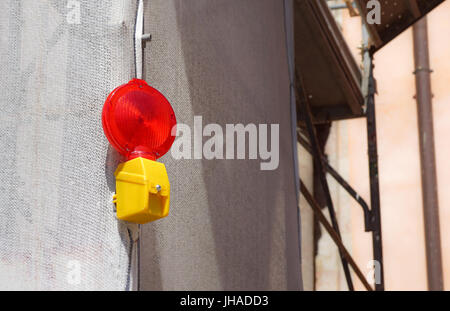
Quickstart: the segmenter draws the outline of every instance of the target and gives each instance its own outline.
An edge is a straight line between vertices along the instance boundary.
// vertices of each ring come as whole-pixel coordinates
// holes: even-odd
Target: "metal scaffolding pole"
[[[373,73],[373,58],[371,57],[368,85],[368,95],[366,105],[367,135],[369,168],[370,184],[371,214],[372,231],[373,253],[374,262],[378,265],[374,267],[375,271],[375,291],[384,291],[384,270],[382,246],[381,218],[380,207],[380,196],[379,185],[378,164],[377,141],[376,127],[375,104],[375,96],[376,90],[375,81]]]
[[[423,206],[425,234],[427,267],[428,281],[428,286],[429,290],[443,290],[442,262],[441,251],[438,196],[436,170],[434,138],[432,104],[431,80],[430,78],[431,72],[430,67],[428,47],[427,20],[425,16],[413,26],[415,70],[414,73],[416,78],[418,123],[420,152]]]

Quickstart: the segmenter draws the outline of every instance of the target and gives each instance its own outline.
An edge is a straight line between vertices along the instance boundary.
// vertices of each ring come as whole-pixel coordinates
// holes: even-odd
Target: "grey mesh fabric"
[[[66,1],[11,0],[0,2],[0,85],[2,92],[0,110],[0,289],[135,290],[139,273],[140,290],[266,290],[301,289],[301,278],[297,197],[292,130],[290,81],[286,42],[284,2],[276,0],[145,0],[145,29],[154,39],[146,47],[144,77],[148,83],[162,92],[172,104],[178,121],[192,126],[194,116],[202,116],[204,123],[280,124],[280,161],[277,171],[260,171],[260,160],[175,160],[169,151],[161,160],[166,165],[171,185],[171,209],[168,217],[142,226],[140,268],[138,272],[136,246],[139,233],[137,226],[116,220],[112,198],[115,188],[113,173],[121,158],[108,144],[101,127],[101,110],[108,92],[135,76],[133,35],[137,1],[129,0],[99,1],[80,1],[80,23],[68,23],[67,16],[69,9]]]
[[[113,173],[118,162],[117,154],[109,146],[104,136],[101,123],[101,111],[106,95],[115,87],[129,80],[134,72],[133,36],[136,6],[134,1],[81,1],[80,24],[68,23],[66,1],[11,0],[0,2],[0,74],[1,103],[0,125],[0,289],[92,289],[123,290],[132,287],[130,262],[130,237],[135,229],[115,219],[111,198],[115,187]],[[71,279],[79,269],[80,278]]]

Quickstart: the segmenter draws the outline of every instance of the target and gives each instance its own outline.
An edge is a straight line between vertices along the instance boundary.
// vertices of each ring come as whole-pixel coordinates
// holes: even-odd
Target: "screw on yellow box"
[[[135,223],[142,224],[156,220],[167,216],[169,212],[170,186],[165,164],[139,157],[120,164],[115,172],[116,182],[116,193],[112,201],[116,204],[117,210],[117,218],[123,220]]]

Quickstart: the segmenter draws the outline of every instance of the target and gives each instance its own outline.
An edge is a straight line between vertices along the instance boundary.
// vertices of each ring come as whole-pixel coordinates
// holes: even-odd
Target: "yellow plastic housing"
[[[143,158],[139,157],[120,164],[115,172],[116,182],[116,193],[112,201],[116,204],[117,210],[117,218],[134,223],[142,224],[156,220],[167,216],[169,212],[170,190],[170,186],[168,176],[164,164]]]

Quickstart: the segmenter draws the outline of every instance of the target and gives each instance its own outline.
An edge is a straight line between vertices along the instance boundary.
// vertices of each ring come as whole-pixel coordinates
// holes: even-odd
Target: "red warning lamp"
[[[176,120],[174,112],[169,102],[161,93],[147,84],[144,80],[133,79],[126,84],[120,86],[110,93],[105,102],[102,114],[102,122],[105,135],[113,147],[121,154],[128,158],[126,162],[120,164],[115,172],[116,182],[116,193],[113,200],[117,208],[117,219],[143,224],[167,216],[169,211],[170,191],[170,184],[164,164],[154,161],[169,150],[175,139],[174,135]]]
[[[125,156],[129,160],[139,157],[155,160],[165,154],[170,148],[175,138],[172,134],[172,130],[176,124],[176,120],[174,112],[168,100],[158,91],[147,84],[144,80],[136,79],[132,79],[131,81],[118,87],[109,94],[103,107],[102,120],[104,132],[111,145],[121,154]]]

